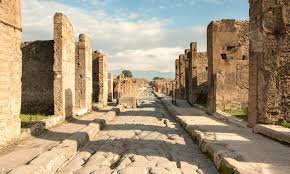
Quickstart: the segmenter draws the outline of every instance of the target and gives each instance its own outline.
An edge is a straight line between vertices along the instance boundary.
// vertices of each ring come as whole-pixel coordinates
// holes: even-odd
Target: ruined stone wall
[[[128,78],[124,77],[125,76],[121,74],[117,80],[115,80],[114,85],[114,97],[117,99],[123,97],[135,97],[138,95],[140,88],[145,87],[147,84],[148,83],[147,80],[141,79],[132,78]]]
[[[199,88],[201,93],[207,93],[208,81],[208,62],[207,53],[205,52],[199,52],[198,54],[197,52],[196,65],[197,75],[197,79],[196,84],[198,88]]]
[[[75,67],[76,69],[75,74],[76,84],[75,82],[76,107],[76,111],[78,115],[81,115],[91,110],[92,108],[92,49],[90,44],[90,40],[88,36],[82,33],[79,37],[79,41],[76,45],[76,57],[75,62],[76,60]]]
[[[208,27],[208,62],[208,74],[208,84],[209,88],[208,99],[208,112],[213,113],[218,110],[245,108],[246,109],[248,105],[248,80],[249,82],[248,60],[249,30],[248,21],[223,20],[221,21],[215,21],[210,23]]]
[[[56,13],[54,17],[54,62],[53,69],[55,73],[54,80],[54,114],[58,116],[65,116],[67,117],[75,115],[75,37],[74,33],[73,28],[68,18],[64,15],[60,13]]]
[[[172,80],[165,79],[161,79],[159,80],[154,80],[154,87],[156,92],[165,94],[169,96],[172,95],[173,91],[172,90]]]
[[[22,51],[22,78],[21,109],[21,113],[27,113],[31,114],[36,113],[54,115],[54,99],[53,86],[54,74],[53,70],[54,54],[54,40],[50,41],[39,41],[29,42],[23,43],[21,47]]]
[[[98,51],[94,51],[93,56],[93,99],[94,101],[99,103],[102,106],[107,106],[108,100],[108,81],[107,62],[107,56],[103,54]]]
[[[249,105],[249,125],[252,126],[258,123],[262,123],[271,124],[276,122],[280,119],[284,119],[290,122],[290,50],[290,5],[289,0],[282,0],[278,1],[274,0],[250,0],[250,41],[250,82]]]
[[[184,99],[189,100],[189,67],[190,69],[189,65],[190,53],[190,49],[185,49],[184,53],[185,67],[185,84]]]
[[[113,90],[114,85],[113,84],[113,74],[109,73],[108,74],[108,101],[112,102],[114,97],[113,96],[114,91]]]
[[[21,43],[21,32],[22,34],[21,24],[20,1],[16,0],[11,1],[9,0],[2,0],[0,3],[0,55],[0,70],[1,74],[0,89],[0,145],[4,144],[9,141],[15,138],[19,135],[20,131],[20,121],[19,117],[21,102],[21,51],[20,47]]]

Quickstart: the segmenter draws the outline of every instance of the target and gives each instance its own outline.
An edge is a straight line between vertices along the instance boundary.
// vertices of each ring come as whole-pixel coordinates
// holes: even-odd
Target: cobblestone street
[[[164,109],[159,100],[153,95],[151,89],[142,93],[139,98],[140,107],[134,110],[126,109],[112,122],[107,125],[104,130],[99,133],[97,137],[80,151],[66,166],[59,170],[58,174],[68,174],[72,173],[81,174],[112,174],[110,173],[119,174],[171,174],[193,174],[197,173],[202,174],[211,174],[218,173],[209,159],[201,152],[181,126],[172,119]]]

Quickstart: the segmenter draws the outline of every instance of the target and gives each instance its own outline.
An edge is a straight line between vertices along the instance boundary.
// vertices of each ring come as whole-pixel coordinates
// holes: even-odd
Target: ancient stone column
[[[190,49],[185,49],[185,99],[188,100],[189,100],[189,65],[190,53]]]
[[[5,0],[4,3],[0,1],[0,64],[1,79],[0,84],[0,145],[2,145],[9,141],[17,138],[20,132],[20,121],[19,117],[21,102],[21,49],[20,51],[22,29],[21,26],[20,0],[8,1]]]
[[[184,94],[186,94],[185,90],[186,86],[186,59],[184,54],[180,55],[179,56],[179,66],[180,82],[180,99],[186,100],[184,99],[186,99],[186,95]]]
[[[213,113],[218,110],[235,109],[241,109],[239,108],[247,109],[248,103],[248,84],[249,80],[248,63],[249,58],[248,54],[249,34],[248,21],[223,20],[221,21],[214,21],[209,24],[207,31],[208,47],[207,45],[208,55],[208,83],[209,88],[208,95],[208,112]]]
[[[108,101],[111,102],[113,101],[113,74],[109,73],[108,74]]]
[[[189,90],[188,92],[189,98],[188,100],[190,104],[194,104],[197,98],[197,96],[195,96],[193,92],[194,88],[196,85],[197,69],[196,65],[197,51],[197,44],[196,42],[192,42],[190,45],[190,52],[188,56],[189,64],[189,73],[188,78],[189,80],[188,85]]]
[[[280,120],[286,120],[290,122],[290,61],[290,2],[285,0],[250,0],[250,61],[250,69],[249,102],[249,125],[253,126],[257,123],[272,124]]]
[[[84,34],[80,34],[82,35],[79,35],[79,41],[76,45],[76,58],[75,69],[76,67],[75,76],[75,85],[76,105],[77,115],[82,115],[86,113],[92,109],[92,49],[90,45],[90,40],[88,36]]]
[[[104,107],[107,106],[108,100],[108,81],[107,62],[107,56],[103,54],[98,51],[94,51],[93,56],[93,91],[94,101],[97,102],[100,107]]]
[[[176,59],[175,62],[175,82],[176,80],[175,86],[176,84],[175,91],[175,99],[179,99],[180,97],[180,69],[179,71],[180,67],[179,69],[180,62],[179,64],[179,59]]]
[[[67,117],[75,115],[75,37],[73,28],[68,18],[64,15],[60,13],[56,13],[54,17],[54,62],[53,69],[55,74],[54,77],[54,114],[58,116],[65,116]]]

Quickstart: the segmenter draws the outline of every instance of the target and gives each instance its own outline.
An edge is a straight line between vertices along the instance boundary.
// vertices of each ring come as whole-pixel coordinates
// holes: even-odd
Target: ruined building
[[[207,30],[208,68],[208,85],[209,87],[207,104],[209,113],[214,113],[218,110],[235,109],[241,108],[246,109],[248,105],[249,71],[249,55],[248,51],[249,39],[249,21],[223,20],[221,21],[214,21],[210,23]]]
[[[207,81],[208,77],[208,64],[207,53],[201,52],[197,52],[197,43],[193,41],[190,45],[190,51],[188,56],[189,62],[188,67],[189,65],[188,86],[188,100],[190,104],[194,104],[198,101],[199,102],[206,102],[207,93],[208,89]]]
[[[250,0],[250,61],[249,59],[250,64],[249,109],[249,122],[250,126],[260,123],[272,124],[281,119],[290,122],[290,51],[290,3],[286,0],[275,1],[271,0]]]
[[[94,51],[93,54],[93,101],[99,104],[97,105],[101,107],[107,106],[108,100],[108,82],[107,63],[107,56],[102,53],[101,53],[98,51]]]
[[[22,44],[23,62],[22,71],[23,75],[22,82],[23,83],[22,90],[22,94],[21,109],[22,113],[38,113],[48,115],[65,116],[67,117],[75,115],[75,65],[75,41],[73,28],[68,18],[64,15],[58,12],[54,17],[54,40],[48,41],[41,41],[27,42]]]
[[[1,92],[0,105],[0,145],[4,144],[9,141],[15,138],[19,135],[20,131],[20,122],[19,115],[20,111],[21,95],[21,68],[22,64],[21,57],[21,48],[20,50],[22,32],[21,23],[20,0],[15,0],[13,1],[5,1],[5,3],[0,2],[0,34],[1,38],[0,43],[0,59],[1,78],[0,85],[0,94]]]
[[[75,81],[76,103],[77,115],[81,115],[85,113],[86,113],[92,109],[92,49],[90,45],[90,41],[88,36],[82,33],[79,37],[79,41],[76,45],[76,56],[75,69],[76,67],[75,76],[76,80]]]
[[[165,94],[170,96],[173,95],[172,86],[173,82],[172,84],[172,80],[164,79],[157,79],[159,80],[154,80],[154,87],[156,92]]]

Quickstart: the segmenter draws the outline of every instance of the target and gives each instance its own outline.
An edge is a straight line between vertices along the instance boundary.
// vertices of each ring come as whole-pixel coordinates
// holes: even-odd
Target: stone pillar
[[[20,1],[18,0],[10,1],[7,0],[0,2],[0,37],[1,35],[0,44],[0,70],[1,74],[0,89],[0,145],[2,145],[13,139],[17,138],[20,133],[20,121],[19,117],[21,102],[21,50],[20,50],[22,30],[21,27],[21,22]]]
[[[185,49],[185,99],[188,100],[189,100],[189,63],[190,53],[190,49]]]
[[[186,84],[186,62],[185,55],[181,54],[183,55],[179,55],[179,70],[180,74],[179,72],[180,76],[180,99],[181,99],[185,100],[186,98],[185,92]]]
[[[208,46],[207,45],[208,53],[208,83],[209,88],[208,95],[208,112],[213,114],[216,110],[235,109],[239,109],[241,108],[246,109],[248,105],[248,84],[249,80],[248,78],[249,74],[248,69],[248,57],[249,34],[248,21],[223,20],[221,21],[215,21],[210,23],[207,30]]]
[[[196,86],[197,70],[196,64],[197,52],[197,44],[196,42],[192,42],[190,45],[190,52],[188,56],[189,64],[189,77],[188,75],[189,80],[188,85],[189,83],[188,89],[189,87],[189,100],[188,100],[190,104],[194,104],[197,98],[196,94],[194,94],[194,87]]]
[[[76,45],[76,60],[75,67],[76,68],[75,75],[75,80],[76,104],[77,115],[82,115],[86,113],[92,109],[92,50],[90,44],[90,40],[88,36],[82,33],[79,37],[79,41]]]
[[[103,54],[98,51],[94,51],[93,56],[93,91],[94,101],[98,103],[100,107],[104,107],[107,106],[108,100],[108,81],[107,62],[107,56]]]
[[[108,74],[108,101],[111,102],[113,101],[113,74],[109,73]]]
[[[289,83],[290,75],[290,12],[290,5],[289,1],[283,0],[278,1],[276,0],[250,0],[250,70],[249,103],[249,125],[253,126],[257,123],[272,124],[280,120],[286,120],[290,123],[290,81]]]
[[[179,59],[176,59],[175,62],[175,83],[176,81],[175,86],[176,84],[175,91],[175,99],[179,99],[180,97],[180,76],[179,72],[180,74],[179,66],[180,62],[179,64]]]
[[[55,74],[54,77],[54,114],[57,116],[64,116],[68,117],[71,116],[75,116],[75,37],[74,33],[73,28],[68,18],[64,15],[60,13],[56,13],[54,17],[54,64],[53,69]]]

